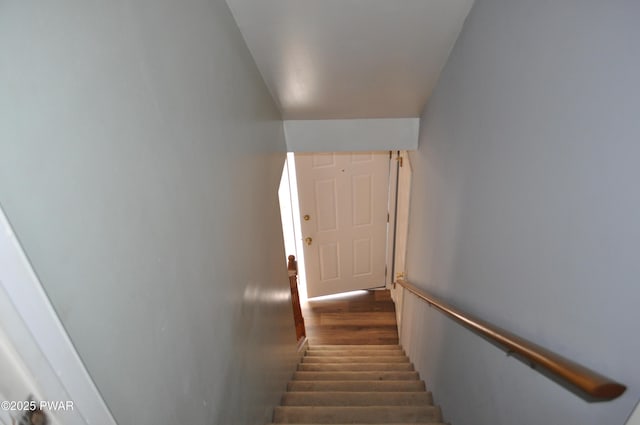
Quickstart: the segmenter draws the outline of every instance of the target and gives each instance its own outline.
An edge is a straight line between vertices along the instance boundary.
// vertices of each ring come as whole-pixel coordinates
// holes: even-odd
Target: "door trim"
[[[389,151],[390,158],[389,171],[389,183],[388,206],[387,241],[386,267],[385,288],[390,289],[393,287],[394,277],[395,242],[396,229],[397,199],[398,183],[399,163],[398,159],[399,151]]]
[[[408,151],[399,151],[397,157],[402,158],[399,162],[397,177],[395,205],[394,242],[392,277],[393,282],[398,279],[398,272],[403,272],[403,278],[406,271],[406,249],[408,234],[412,177],[412,169]],[[391,292],[391,296],[396,305],[396,311],[398,331],[401,336],[402,329],[403,295],[404,292],[402,287],[395,287],[392,285]]]

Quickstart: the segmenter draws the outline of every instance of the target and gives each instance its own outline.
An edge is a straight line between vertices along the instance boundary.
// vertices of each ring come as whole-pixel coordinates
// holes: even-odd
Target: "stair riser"
[[[424,392],[315,392],[288,392],[282,398],[281,405],[286,406],[426,406],[432,404],[432,398],[430,393]]]
[[[274,423],[314,423],[318,424],[345,423],[383,423],[396,422],[401,423],[436,421],[441,419],[438,407],[432,406],[406,406],[382,407],[378,406],[356,407],[314,407],[280,406],[274,410]]]
[[[305,363],[298,366],[298,371],[413,371],[413,364],[409,363],[350,363]]]
[[[398,345],[314,345],[308,349],[312,350],[402,350],[402,347]]]
[[[419,380],[418,372],[408,372],[404,371],[390,372],[311,372],[299,371],[294,373],[293,380],[301,380],[305,381],[320,380],[370,380],[374,381],[393,380]]]
[[[302,363],[373,363],[409,363],[409,358],[405,356],[383,357],[374,357],[376,358],[362,356],[356,357],[326,357],[319,356],[315,357],[302,357]]]
[[[382,350],[378,351],[374,350],[322,350],[318,351],[312,350],[308,350],[305,354],[306,357],[322,357],[320,356],[329,357],[341,357],[345,356],[350,357],[360,356],[375,357],[379,357],[404,356],[405,354],[403,350]]]
[[[331,391],[354,392],[370,391],[371,392],[402,392],[425,391],[426,387],[424,381],[290,381],[287,386],[287,391],[294,391],[298,392],[303,391]]]

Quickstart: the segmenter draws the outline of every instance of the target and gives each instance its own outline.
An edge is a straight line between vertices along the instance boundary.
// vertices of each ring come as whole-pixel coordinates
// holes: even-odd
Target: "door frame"
[[[293,152],[287,152],[279,189],[278,194],[280,206],[284,240],[285,244],[285,263],[288,263],[288,255],[295,255],[297,264],[299,296],[303,304],[307,299],[307,292],[305,262],[299,207],[298,190],[295,161],[295,157]]]
[[[394,214],[394,232],[393,273],[392,277],[393,281],[405,277],[406,269],[406,245],[408,241],[408,233],[410,206],[412,178],[412,169],[408,152],[406,151],[398,151],[397,160],[398,164],[396,178],[397,179],[396,186]],[[403,177],[404,179],[401,178],[401,172]]]
[[[408,233],[410,207],[412,176],[412,169],[408,151],[398,151],[396,156],[398,163],[396,178],[394,206],[394,227],[393,265],[391,278],[394,283],[399,278],[398,274],[398,262],[402,262],[402,277],[406,279],[406,248]],[[402,324],[403,300],[404,291],[403,287],[397,286],[393,283],[391,287],[391,296],[396,308],[396,318],[399,334],[401,334]],[[401,181],[400,176],[401,170],[404,171],[407,178]],[[398,251],[399,244],[403,245],[402,249]]]
[[[392,289],[394,281],[394,270],[396,229],[397,199],[398,183],[399,163],[398,159],[399,151],[389,151],[389,185],[388,208],[387,239],[386,271],[385,278],[385,285],[386,289]]]
[[[392,296],[395,299],[394,281],[395,283],[395,255],[396,235],[398,223],[397,218],[398,186],[398,177],[400,169],[400,162],[399,158],[402,157],[408,167],[411,167],[409,159],[408,151],[393,150],[389,150],[389,181],[388,214],[386,250],[386,259],[385,288],[391,290]],[[285,172],[289,173],[289,188],[290,193],[291,209],[293,213],[293,219],[290,224],[294,229],[296,241],[296,251],[299,274],[299,285],[304,292],[301,295],[301,299],[306,300],[306,283],[305,268],[303,250],[303,241],[299,214],[298,191],[296,176],[294,152],[288,152],[286,168]]]

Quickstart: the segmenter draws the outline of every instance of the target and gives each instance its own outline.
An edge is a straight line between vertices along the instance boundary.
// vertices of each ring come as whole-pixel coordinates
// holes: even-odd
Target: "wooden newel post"
[[[288,255],[288,270],[290,286],[293,311],[297,340],[306,336],[304,321],[302,314],[298,289],[297,268],[297,262],[294,255]]]
[[[297,275],[297,262],[294,255],[289,255],[288,258],[288,269],[290,277],[292,271],[294,275]]]

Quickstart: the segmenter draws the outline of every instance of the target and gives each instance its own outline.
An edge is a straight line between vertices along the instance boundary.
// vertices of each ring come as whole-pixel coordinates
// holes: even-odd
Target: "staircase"
[[[399,345],[316,345],[308,348],[282,398],[281,405],[275,408],[273,422],[292,424],[440,424],[442,419],[440,408],[432,404],[431,393],[425,391],[425,385]]]

